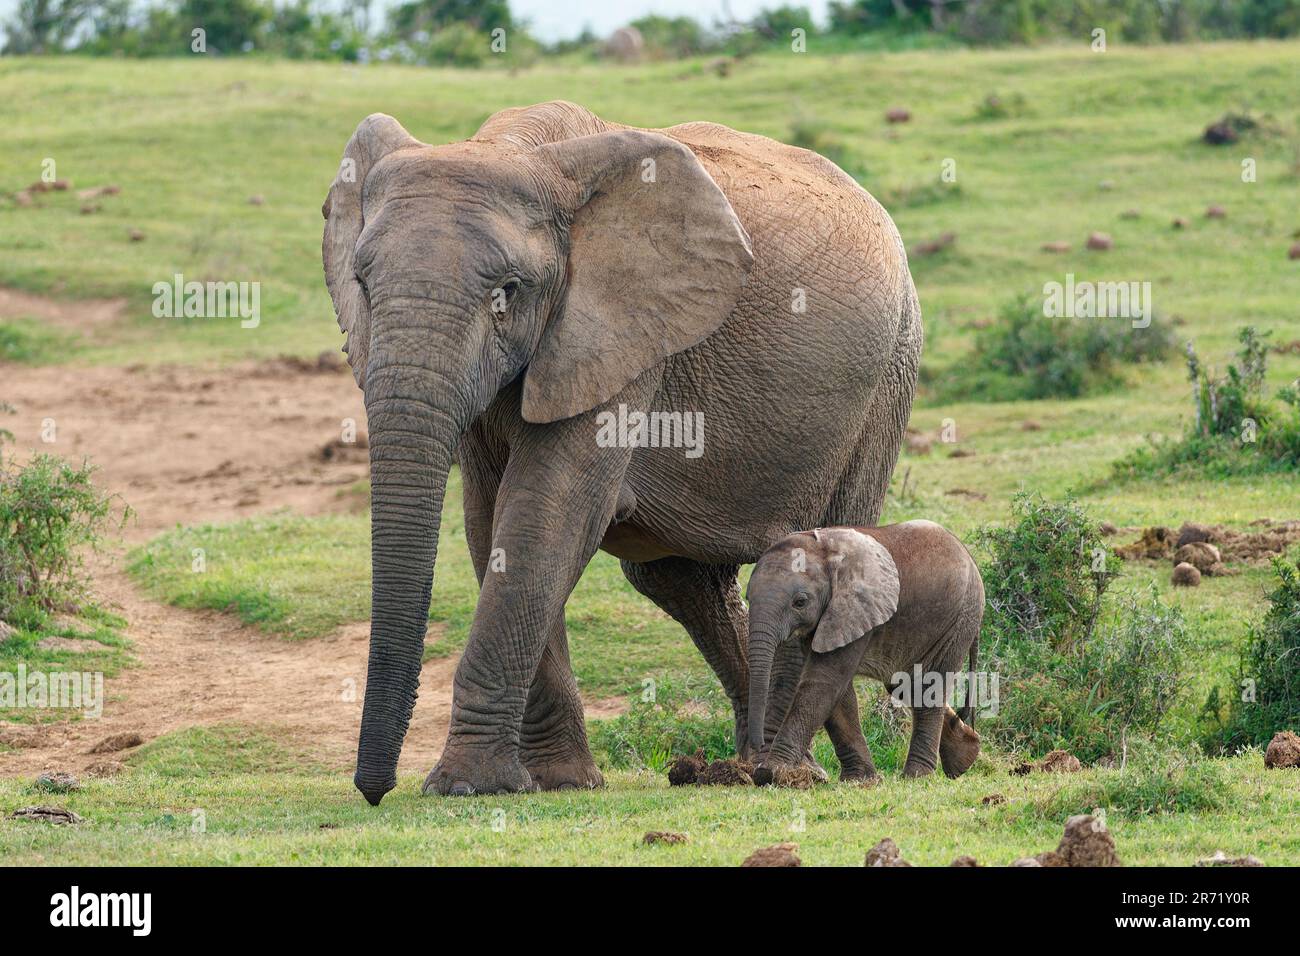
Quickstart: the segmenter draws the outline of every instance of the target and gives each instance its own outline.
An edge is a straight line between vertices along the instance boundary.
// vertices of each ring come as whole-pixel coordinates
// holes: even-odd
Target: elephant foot
[[[461,796],[535,791],[537,787],[529,773],[514,755],[504,756],[485,748],[455,747],[449,745],[423,785],[423,794]]]
[[[525,766],[532,779],[539,789],[544,791],[559,790],[586,790],[602,788],[604,784],[603,776],[597,768],[589,754],[583,756],[560,760],[550,759],[525,759]]]
[[[873,766],[864,766],[845,764],[841,766],[840,781],[844,783],[851,783],[872,787],[883,779]]]
[[[905,766],[902,774],[904,778],[917,779],[929,776],[933,773],[935,769],[933,765],[928,766],[918,763],[909,762]]]

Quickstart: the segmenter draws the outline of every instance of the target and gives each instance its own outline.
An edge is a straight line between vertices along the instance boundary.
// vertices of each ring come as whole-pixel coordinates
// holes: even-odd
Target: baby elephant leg
[[[974,762],[980,753],[980,737],[977,731],[965,723],[952,707],[946,707],[939,746],[940,759],[945,773],[950,778],[960,777]]]
[[[877,778],[878,774],[867,742],[862,732],[857,697],[854,687],[850,684],[838,700],[825,726],[841,765],[840,780],[845,781],[869,781]]]

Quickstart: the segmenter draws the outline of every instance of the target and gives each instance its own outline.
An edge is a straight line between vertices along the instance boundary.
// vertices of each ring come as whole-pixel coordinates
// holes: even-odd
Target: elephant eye
[[[513,303],[522,285],[521,280],[515,277],[511,277],[502,281],[492,290],[491,299],[491,307],[493,312],[500,314],[505,312]]]
[[[795,608],[803,608],[807,606],[808,602],[808,597],[803,594],[799,594],[793,599],[792,604]]]

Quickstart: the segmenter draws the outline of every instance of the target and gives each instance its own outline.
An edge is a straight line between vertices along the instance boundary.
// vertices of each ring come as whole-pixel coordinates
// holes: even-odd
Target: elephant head
[[[747,594],[749,605],[749,744],[756,753],[764,750],[764,726],[772,663],[778,645],[792,638],[801,639],[811,635],[811,654],[827,653],[862,638],[891,618],[897,612],[900,591],[899,572],[889,551],[873,537],[851,528],[833,528],[793,534],[762,555],[750,578]]]
[[[419,143],[391,116],[372,114],[355,129],[324,205],[323,264],[350,364],[366,400],[371,458],[373,595],[370,653],[355,783],[373,805],[396,784],[396,764],[415,703],[448,468],[460,437],[503,389],[522,378],[521,416],[540,425],[582,414],[608,401],[646,370],[707,337],[725,321],[740,296],[752,258],[748,237],[724,195],[689,149],[664,135],[629,129],[598,131],[569,123],[579,108],[564,103],[499,114],[472,140],[440,147]]]

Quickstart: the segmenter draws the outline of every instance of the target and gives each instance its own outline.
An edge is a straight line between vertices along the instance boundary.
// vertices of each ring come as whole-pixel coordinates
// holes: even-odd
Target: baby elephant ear
[[[823,653],[842,647],[862,637],[891,618],[897,610],[900,588],[898,569],[888,550],[873,537],[852,529],[836,529],[822,534],[823,538],[830,537],[831,585],[829,603],[813,635],[812,651]]]

